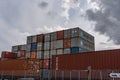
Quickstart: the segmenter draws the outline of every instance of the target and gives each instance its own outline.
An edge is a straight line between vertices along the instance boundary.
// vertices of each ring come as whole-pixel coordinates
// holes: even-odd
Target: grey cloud
[[[48,3],[43,1],[44,2],[42,2],[37,5],[41,8],[46,8],[48,5]]]
[[[110,39],[111,40],[116,44],[120,44],[120,32],[119,34],[120,26],[120,14],[119,16],[120,10],[120,0],[108,0],[110,1],[106,0],[95,0],[93,1],[99,4],[100,10],[97,10],[95,11],[91,9],[87,10],[86,13],[88,17],[88,18],[90,21],[94,21],[95,23],[95,31],[96,31],[102,34],[107,35]]]

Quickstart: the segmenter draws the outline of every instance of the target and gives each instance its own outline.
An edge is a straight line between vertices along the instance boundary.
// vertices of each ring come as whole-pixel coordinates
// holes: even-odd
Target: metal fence
[[[44,74],[43,76],[43,72],[37,72],[37,73],[33,71],[0,71],[0,80],[120,80],[120,70],[52,70],[49,72],[44,72]],[[117,75],[113,75],[111,78],[110,75],[111,73],[116,73],[119,75],[115,76]]]

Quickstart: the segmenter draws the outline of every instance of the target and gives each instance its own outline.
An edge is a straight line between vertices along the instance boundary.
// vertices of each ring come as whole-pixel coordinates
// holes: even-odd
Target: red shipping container
[[[49,59],[44,59],[43,66],[44,69],[49,69],[49,64],[50,66],[49,62],[50,63]]]
[[[87,52],[76,54],[69,54],[59,55],[53,56],[52,61],[52,69],[55,70],[55,69],[62,70],[86,70],[90,65],[92,69],[95,70],[103,70],[107,69],[105,70],[111,69],[113,70],[120,69],[120,64],[119,60],[120,56],[120,49],[117,49],[113,50],[109,50],[99,51]],[[55,65],[58,64],[57,66]]]
[[[37,35],[37,42],[43,42],[44,40],[44,34],[41,34]]]
[[[65,39],[64,38],[64,30],[60,31],[57,31],[57,40]]]
[[[26,52],[27,51],[23,50],[19,52],[21,52],[21,57],[25,57],[26,56]]]
[[[15,53],[4,51],[3,51],[1,55],[2,58],[17,58],[17,54]]]
[[[71,46],[71,39],[64,39],[64,48],[70,48]]]

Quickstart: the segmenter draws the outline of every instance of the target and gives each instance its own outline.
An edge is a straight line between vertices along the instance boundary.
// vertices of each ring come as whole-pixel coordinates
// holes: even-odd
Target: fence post
[[[79,80],[80,80],[80,69],[78,72],[78,76]]]
[[[56,80],[56,69],[55,71],[55,80]]]
[[[3,71],[1,71],[1,80],[3,79]]]
[[[62,80],[64,80],[64,71],[62,71]]]
[[[71,70],[70,72],[70,80],[71,80]]]
[[[100,71],[100,79],[102,80],[103,79],[102,76],[102,71]]]
[[[113,73],[114,73],[113,69],[112,72]],[[113,79],[114,80],[114,76]]]
[[[48,80],[50,80],[50,71],[49,69],[48,76]]]
[[[24,73],[24,78],[26,78],[26,69]]]
[[[12,80],[13,80],[13,70],[12,72]]]
[[[91,80],[91,66],[88,66],[88,80]]]

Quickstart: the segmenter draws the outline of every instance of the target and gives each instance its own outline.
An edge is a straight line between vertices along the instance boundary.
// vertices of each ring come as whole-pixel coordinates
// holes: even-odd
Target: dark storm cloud
[[[91,9],[87,10],[87,13],[86,11],[89,20],[91,21],[95,21],[95,31],[97,31],[102,34],[107,35],[110,39],[111,41],[112,39],[115,44],[120,44],[120,32],[119,34],[120,26],[120,14],[119,16],[120,10],[120,0],[108,0],[110,1],[106,0],[93,0],[93,2],[95,2],[99,5],[100,9],[101,10],[96,10],[96,11]]]
[[[48,5],[48,3],[43,1],[44,2],[42,2],[37,5],[41,8],[46,8]]]

